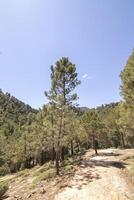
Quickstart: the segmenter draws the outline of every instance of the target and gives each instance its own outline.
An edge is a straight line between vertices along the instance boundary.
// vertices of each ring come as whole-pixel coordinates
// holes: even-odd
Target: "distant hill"
[[[98,106],[95,108],[81,107],[78,108],[82,111],[95,110],[93,109],[100,111],[104,111],[105,109],[105,111],[116,107],[117,105],[118,107],[119,102],[113,102],[115,103],[103,104],[100,106]]]
[[[86,111],[90,109],[87,107],[80,107],[78,108],[82,111]]]
[[[16,98],[10,94],[8,93],[3,93],[1,89],[0,91],[0,132],[2,129],[9,130],[11,131],[9,132],[13,132],[13,131],[15,127],[20,125],[24,125],[26,121],[29,114],[32,113],[37,113],[38,111],[32,108],[28,105],[27,105]]]

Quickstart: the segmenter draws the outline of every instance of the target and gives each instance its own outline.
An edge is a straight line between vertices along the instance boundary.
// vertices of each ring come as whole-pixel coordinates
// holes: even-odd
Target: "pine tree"
[[[98,113],[95,111],[90,111],[90,110],[86,112],[85,113],[82,118],[82,124],[88,136],[89,140],[93,139],[92,140],[92,145],[95,151],[96,155],[99,153],[97,152],[98,146],[98,135],[100,131],[101,125],[101,124]]]
[[[67,114],[72,106],[73,108],[73,104],[77,99],[77,94],[72,93],[76,86],[80,84],[80,82],[77,77],[77,74],[75,65],[70,62],[68,58],[63,58],[56,62],[55,66],[51,66],[51,88],[49,92],[45,92],[45,93],[49,100],[53,111],[53,116],[51,118],[56,119],[54,124],[54,120],[52,120],[52,124],[53,128],[52,128],[54,136],[55,149],[56,153],[56,170],[58,176],[59,174],[59,168],[60,152],[63,145],[62,143],[64,135],[66,134],[66,118]]]
[[[126,135],[127,137],[128,143],[132,145],[130,146],[134,146],[133,137],[134,139],[134,128],[133,124],[134,114],[133,115],[134,111],[134,51],[133,51],[127,62],[126,66],[125,67],[121,73],[121,79],[122,83],[121,88],[121,93],[123,96],[125,101],[124,104],[126,110],[124,114],[123,112],[124,117],[121,118],[126,118],[124,125],[127,123]]]
[[[122,83],[121,88],[121,92],[127,104],[128,104],[133,107],[134,107],[134,51],[133,51],[127,62],[127,63],[123,71],[122,71],[120,76],[121,76]]]

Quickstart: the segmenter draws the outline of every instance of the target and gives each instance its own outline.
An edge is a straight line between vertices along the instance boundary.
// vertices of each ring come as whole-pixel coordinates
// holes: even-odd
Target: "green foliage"
[[[66,159],[63,163],[64,169],[64,173],[69,172],[73,169],[73,163],[70,159]]]
[[[51,72],[52,88],[53,92],[57,98],[57,99],[60,104],[60,106],[70,104],[72,104],[73,101],[77,99],[77,95],[75,94],[71,94],[71,93],[80,82],[77,78],[77,74],[75,65],[70,62],[68,58],[63,58],[56,62],[56,65],[51,67]],[[70,94],[72,95],[69,95]]]
[[[71,165],[66,165],[64,168],[64,172],[67,173],[65,172],[69,172],[73,169],[73,165],[69,164]]]
[[[81,122],[86,132],[89,139],[90,140],[92,140],[92,137],[99,138],[99,135],[102,128],[102,124],[98,114],[97,110],[88,110],[90,111],[86,111],[82,117],[82,118]]]
[[[77,95],[73,92],[76,86],[80,84],[80,82],[77,77],[77,74],[75,65],[70,62],[68,58],[63,58],[56,62],[55,66],[51,66],[51,87],[49,92],[45,92],[45,95],[48,97],[49,101],[49,105],[50,109],[49,109],[51,121],[51,125],[52,129],[51,132],[53,144],[53,148],[55,149],[56,153],[56,162],[57,176],[59,173],[59,168],[60,150],[63,146],[67,145],[67,141],[69,137],[69,135],[71,136],[72,131],[67,131],[70,129],[70,125],[73,125],[72,121],[68,122],[68,117],[71,113],[74,103],[77,99]],[[63,158],[63,153],[62,156]]]
[[[95,134],[98,130],[101,124],[100,123],[99,115],[98,115],[97,111],[91,111],[93,110],[89,111],[91,110],[88,111],[84,113],[86,114],[84,114],[82,119],[83,125],[87,132],[92,133],[90,134]]]
[[[134,155],[131,155],[130,153],[130,155],[126,157],[125,155],[124,158],[122,160],[128,163],[130,167],[129,167],[128,171],[132,179],[133,184],[134,182]]]
[[[126,140],[127,146],[133,146],[134,148],[134,133],[133,135],[134,129],[133,121],[134,119],[134,51],[133,51],[129,58],[125,67],[121,73],[121,77],[122,83],[121,88],[121,92],[123,96],[125,101],[124,102],[122,106],[121,108],[120,106],[120,112],[121,114],[120,125],[121,123],[124,130],[126,136],[127,142]]]
[[[23,170],[17,173],[17,177],[26,177],[30,175],[30,170],[28,169],[24,169],[26,170]]]
[[[34,178],[33,183],[35,185],[40,182],[49,178],[52,178],[56,176],[56,172],[54,168],[49,168],[51,169],[48,169],[44,171],[36,173],[36,177]]]
[[[127,63],[124,69],[121,73],[121,78],[122,82],[121,89],[122,94],[127,104],[132,105],[133,107],[134,103],[134,51],[133,51],[127,62]]]
[[[53,169],[54,167],[54,166],[51,162],[47,162],[49,163],[44,164],[41,168],[34,173],[34,176],[38,176],[50,169]]]
[[[7,137],[13,134],[15,130],[17,124],[18,125],[24,125],[26,123],[27,119],[27,115],[30,113],[37,113],[37,111],[33,109],[28,105],[25,105],[25,104],[14,97],[12,96],[8,93],[4,94],[1,90],[0,95],[0,124],[3,128],[3,130],[5,134]]]
[[[133,178],[134,176],[134,162],[131,166],[130,170],[130,174]]]
[[[1,199],[8,189],[8,184],[3,182],[1,183],[0,184],[0,199]]]
[[[14,165],[17,165],[24,160],[23,151],[23,147],[21,138],[23,134],[23,126],[30,125],[34,120],[32,116],[34,115],[35,116],[37,112],[38,111],[33,109],[29,106],[25,104],[9,94],[9,93],[4,94],[1,90],[0,93],[0,145],[0,170],[3,175],[9,172],[8,167],[4,167],[8,165],[11,170],[16,171],[16,166]]]
[[[3,164],[5,165],[0,166],[0,176],[3,176],[10,173],[10,170],[8,166],[6,165],[8,164]]]

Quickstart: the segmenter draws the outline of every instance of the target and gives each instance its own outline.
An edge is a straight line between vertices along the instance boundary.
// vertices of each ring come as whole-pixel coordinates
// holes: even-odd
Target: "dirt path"
[[[124,157],[126,158],[134,155],[134,149],[128,150],[130,149],[124,150],[109,149],[105,150],[99,150],[99,156],[92,157],[94,152],[91,150],[87,152],[84,156],[74,158],[74,165],[72,170],[65,175],[58,177],[50,179],[45,180],[37,184],[33,187],[34,174],[41,168],[34,168],[23,174],[24,171],[20,172],[21,174],[10,175],[0,178],[0,181],[9,181],[10,179],[9,189],[6,194],[5,199],[8,200],[28,200],[26,199],[35,200],[134,200],[134,188],[130,184],[131,181],[127,181],[126,176],[126,169],[130,167],[130,166],[126,161],[122,161]]]
[[[99,156],[94,157],[90,159],[89,160],[88,152],[85,157],[81,163],[80,167],[67,187],[60,193],[56,195],[54,200],[134,200],[134,194],[130,189],[124,178],[123,174],[125,166],[126,165],[122,162],[118,160],[118,154],[116,154],[115,150],[107,149],[109,150],[103,150],[99,152]]]

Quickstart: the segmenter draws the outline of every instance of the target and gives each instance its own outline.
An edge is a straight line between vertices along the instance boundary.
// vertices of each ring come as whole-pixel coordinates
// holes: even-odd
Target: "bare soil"
[[[119,160],[119,155],[121,160],[121,154],[123,154],[123,150],[118,151],[116,150],[109,149],[107,150],[102,150],[99,152],[99,156],[96,156],[90,159],[89,160],[88,153],[87,153],[78,170],[75,174],[70,183],[68,187],[66,187],[64,191],[56,195],[55,200],[127,200],[129,199],[134,200],[134,189],[132,185],[129,185],[125,177],[126,163]],[[130,155],[127,151],[127,155]]]

